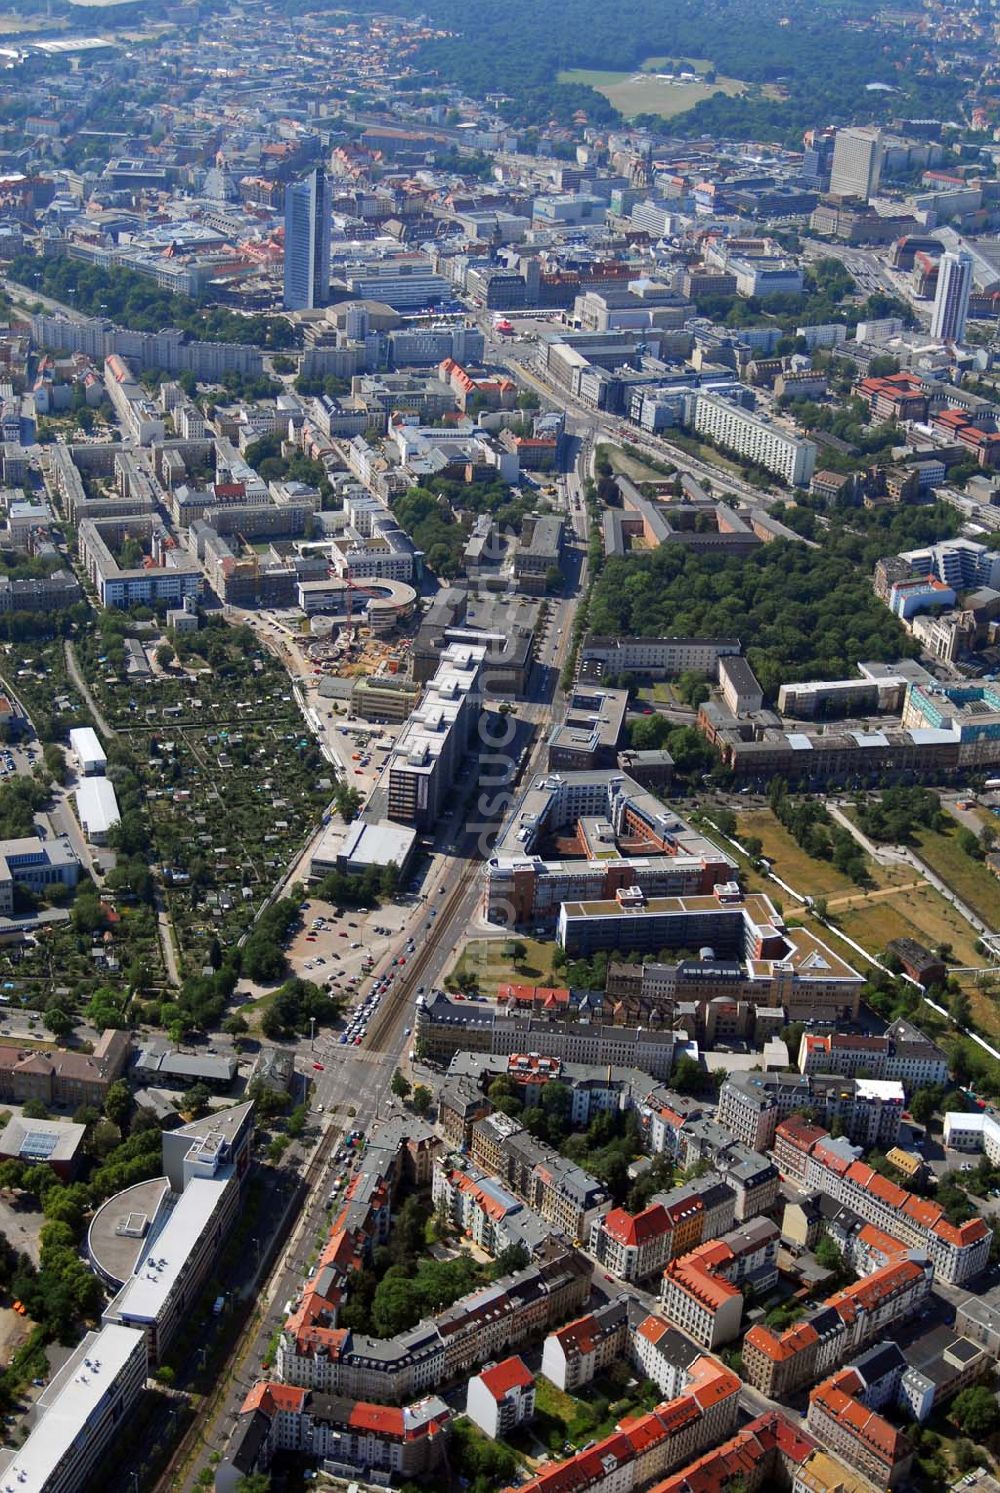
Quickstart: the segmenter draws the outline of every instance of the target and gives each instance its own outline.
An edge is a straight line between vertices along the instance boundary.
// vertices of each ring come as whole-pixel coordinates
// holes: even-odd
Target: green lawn
[[[579,1396],[573,1396],[559,1390],[543,1377],[536,1380],[536,1412],[535,1431],[554,1453],[560,1453],[567,1442],[578,1448],[589,1441],[609,1435],[623,1418],[653,1408],[661,1398],[652,1381],[633,1383],[623,1390],[621,1386],[626,1371],[620,1376],[613,1372],[597,1379]]]
[[[642,113],[652,113],[666,119],[682,114],[700,102],[720,93],[736,97],[744,93],[746,85],[738,79],[718,76],[713,84],[701,82],[667,82],[648,68],[655,59],[650,59],[639,71],[627,72],[578,69],[560,72],[557,79],[561,83],[576,83],[592,87],[603,95],[627,117]]]
[[[620,473],[637,482],[662,482],[665,475],[617,445],[602,444],[597,447],[596,458],[597,462],[608,461],[616,475]]]
[[[494,994],[501,983],[515,983],[558,986],[563,983],[558,973],[553,970],[552,959],[557,945],[551,941],[545,942],[525,937],[515,939],[471,940],[462,951],[445,982],[452,988],[460,988],[472,975],[483,993]],[[512,942],[523,944],[527,953],[516,965],[509,951]]]

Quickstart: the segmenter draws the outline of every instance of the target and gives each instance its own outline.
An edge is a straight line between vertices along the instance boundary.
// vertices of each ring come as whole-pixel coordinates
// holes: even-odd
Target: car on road
[[[325,1068],[324,1064],[318,1062],[314,1062],[312,1066],[315,1071],[324,1072]]]

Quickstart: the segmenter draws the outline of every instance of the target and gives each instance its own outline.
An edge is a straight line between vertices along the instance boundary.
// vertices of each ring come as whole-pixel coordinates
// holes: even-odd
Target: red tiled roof
[[[270,1415],[280,1411],[301,1412],[308,1392],[305,1388],[268,1381],[259,1381],[249,1390],[241,1410],[245,1413],[259,1409]]]
[[[605,1217],[603,1225],[607,1233],[621,1245],[635,1247],[670,1231],[670,1221],[663,1206],[656,1202],[637,1214],[632,1215],[622,1208],[612,1209]]]
[[[404,1413],[401,1408],[365,1402],[356,1402],[348,1417],[348,1425],[353,1429],[371,1432],[381,1435],[403,1439],[405,1425]]]
[[[520,1357],[514,1355],[491,1367],[481,1371],[479,1378],[495,1400],[499,1401],[514,1388],[529,1389],[534,1383],[534,1377]]]

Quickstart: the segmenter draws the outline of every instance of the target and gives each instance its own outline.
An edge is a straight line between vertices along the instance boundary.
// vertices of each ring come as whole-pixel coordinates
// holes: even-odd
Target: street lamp
[[[310,1035],[311,1048],[314,1048],[315,1029],[316,1021],[315,1016],[310,1016],[310,1024],[311,1028]]]

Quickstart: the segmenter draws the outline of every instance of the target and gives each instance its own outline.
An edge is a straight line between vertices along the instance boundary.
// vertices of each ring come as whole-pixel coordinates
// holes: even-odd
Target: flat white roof
[[[87,834],[104,833],[121,821],[113,785],[105,777],[92,777],[84,780],[76,791],[77,814]]]
[[[153,1239],[146,1253],[137,1264],[135,1272],[122,1288],[107,1309],[108,1315],[116,1319],[126,1317],[132,1322],[154,1323],[163,1312],[190,1256],[219,1206],[233,1174],[231,1168],[219,1179],[195,1178],[190,1181],[171,1212],[167,1222]]]
[[[401,867],[412,850],[417,837],[415,830],[386,821],[371,822],[357,821],[348,830],[341,851],[344,858],[352,862],[375,866],[387,866],[392,862]]]
[[[99,739],[93,728],[89,727],[72,728],[69,734],[71,748],[81,761],[98,761],[106,764],[106,755]]]
[[[864,1079],[858,1078],[857,1083],[857,1093],[862,1097],[905,1103],[905,1094],[901,1081]]]
[[[43,1493],[61,1462],[97,1415],[104,1400],[114,1389],[129,1360],[142,1341],[143,1333],[111,1323],[86,1337],[39,1401],[43,1414],[28,1439],[0,1475],[0,1486],[14,1488],[19,1493]],[[85,1367],[84,1358],[99,1367]]]

